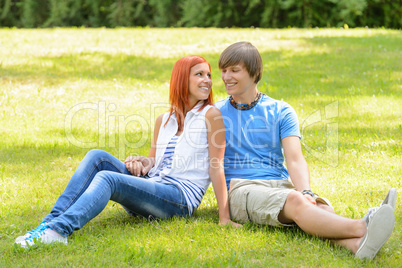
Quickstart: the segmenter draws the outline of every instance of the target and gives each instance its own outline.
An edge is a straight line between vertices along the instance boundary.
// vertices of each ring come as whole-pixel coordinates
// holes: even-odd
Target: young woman
[[[67,238],[72,232],[81,228],[102,211],[110,200],[120,203],[128,213],[145,217],[168,218],[174,216],[192,215],[199,205],[211,181],[213,185],[219,209],[219,224],[239,225],[230,221],[228,202],[223,166],[225,139],[224,124],[219,110],[212,106],[211,75],[209,62],[199,56],[187,56],[177,61],[173,68],[170,84],[170,111],[157,118],[151,147],[148,157],[128,157],[124,163],[103,150],[92,150],[85,156],[72,177],[65,190],[57,200],[49,215],[46,216],[39,226],[16,239],[16,243],[24,247],[31,246],[37,241],[48,243],[56,242],[67,243]]]

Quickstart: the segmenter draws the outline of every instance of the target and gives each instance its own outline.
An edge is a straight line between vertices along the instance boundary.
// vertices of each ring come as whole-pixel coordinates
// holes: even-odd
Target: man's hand
[[[137,176],[143,176],[147,174],[153,166],[154,166],[155,162],[154,158],[147,157],[141,156],[129,156],[124,162],[127,169],[132,175]]]
[[[316,205],[317,204],[315,199],[311,196],[311,195],[307,194],[302,195],[310,202],[314,205]]]
[[[242,225],[234,222],[228,219],[229,220],[221,220],[219,221],[219,225],[223,226],[228,225],[229,225],[235,228],[243,227]]]

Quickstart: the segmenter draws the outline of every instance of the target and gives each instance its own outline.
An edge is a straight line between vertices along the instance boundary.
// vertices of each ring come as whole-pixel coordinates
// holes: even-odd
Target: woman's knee
[[[109,171],[101,170],[103,171],[99,171],[96,175],[95,174],[94,181],[105,181],[109,183],[113,181],[113,175],[112,177],[113,172]]]
[[[87,153],[82,162],[83,162],[88,165],[97,165],[102,162],[108,159],[112,159],[113,157],[112,155],[105,151],[98,149],[93,149],[88,152]]]
[[[92,185],[96,187],[105,187],[111,190],[112,191],[115,189],[116,185],[116,181],[113,175],[116,173],[109,171],[99,171],[95,176],[91,184]]]
[[[109,154],[108,153],[100,149],[90,149],[92,150],[88,151],[85,157],[86,158],[93,159],[97,159],[104,156],[105,154]]]

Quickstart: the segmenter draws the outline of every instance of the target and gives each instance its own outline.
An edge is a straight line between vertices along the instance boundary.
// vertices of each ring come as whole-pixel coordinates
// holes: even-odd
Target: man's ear
[[[251,77],[256,85],[258,84],[261,79],[261,77],[259,78],[257,82],[256,82],[258,75],[257,74],[253,76],[255,77]]]

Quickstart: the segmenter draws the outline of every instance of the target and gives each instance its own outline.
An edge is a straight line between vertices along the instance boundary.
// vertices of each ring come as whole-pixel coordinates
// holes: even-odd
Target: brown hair
[[[220,56],[219,61],[219,67],[221,70],[226,68],[232,66],[239,64],[243,64],[251,77],[256,79],[253,80],[256,84],[260,81],[262,76],[263,66],[261,56],[256,47],[254,47],[250,42],[246,42],[238,42],[231,45],[224,50]]]
[[[170,82],[170,87],[169,100],[171,105],[170,110],[168,121],[173,112],[177,113],[176,114],[179,130],[183,128],[184,122],[184,117],[185,109],[189,104],[189,83],[190,69],[196,65],[202,63],[207,63],[209,67],[209,70],[211,70],[210,64],[201,56],[197,56],[191,55],[192,56],[187,56],[180,59],[176,62],[173,68],[171,77]],[[207,100],[205,100],[203,104],[199,110],[201,110],[206,106],[213,103],[212,89]]]

